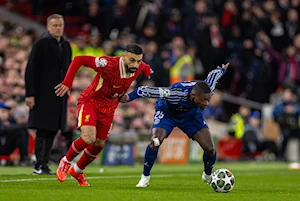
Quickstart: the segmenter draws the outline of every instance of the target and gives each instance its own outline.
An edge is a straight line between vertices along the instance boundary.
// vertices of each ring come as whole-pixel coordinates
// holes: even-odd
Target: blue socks
[[[145,154],[144,159],[144,166],[143,175],[145,176],[149,176],[150,174],[150,172],[154,164],[157,157],[158,151],[159,150],[152,150],[148,144]],[[213,156],[209,156],[208,154],[204,153],[203,156],[204,167],[204,171],[207,175],[211,175],[212,171],[213,168],[216,161],[216,151]]]
[[[155,161],[157,157],[158,151],[159,150],[153,150],[149,147],[151,146],[149,144],[146,149],[145,155],[144,158],[144,168],[143,175],[145,176],[149,176],[150,174],[150,172]]]
[[[212,171],[213,168],[216,161],[216,151],[213,156],[210,156],[204,152],[203,157],[204,167],[204,171],[207,175],[211,175]]]

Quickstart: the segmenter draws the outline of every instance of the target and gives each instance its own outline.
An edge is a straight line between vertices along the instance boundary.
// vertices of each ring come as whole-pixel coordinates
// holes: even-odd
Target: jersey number
[[[154,119],[162,119],[164,117],[164,113],[161,111],[157,111],[154,116]]]

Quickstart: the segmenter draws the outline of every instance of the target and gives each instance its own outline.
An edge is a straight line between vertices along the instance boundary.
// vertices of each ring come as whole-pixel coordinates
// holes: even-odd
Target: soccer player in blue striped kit
[[[136,187],[146,187],[149,185],[150,177],[150,172],[157,157],[158,150],[164,139],[170,135],[174,127],[178,127],[190,138],[197,141],[204,151],[203,157],[204,167],[204,171],[202,175],[202,180],[205,182],[210,183],[212,170],[216,160],[216,152],[212,141],[210,132],[207,125],[203,119],[202,112],[209,103],[210,98],[214,91],[216,85],[219,80],[225,73],[230,63],[227,63],[213,70],[208,74],[207,78],[203,81],[178,82],[171,85],[167,88],[159,87],[153,87],[143,86],[139,87],[129,94],[124,94],[119,101],[125,103],[141,97],[145,97],[158,99],[156,103],[156,109],[152,129],[152,136],[150,144],[147,146],[144,161],[144,169],[141,178]]]

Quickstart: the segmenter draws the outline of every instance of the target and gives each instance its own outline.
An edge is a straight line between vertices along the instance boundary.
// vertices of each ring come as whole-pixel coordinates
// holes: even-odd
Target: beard
[[[129,73],[135,73],[136,72],[138,68],[134,67],[129,67],[125,65],[126,71]]]
[[[128,72],[131,73],[135,73],[137,70],[137,68],[133,67],[129,68],[128,67]]]

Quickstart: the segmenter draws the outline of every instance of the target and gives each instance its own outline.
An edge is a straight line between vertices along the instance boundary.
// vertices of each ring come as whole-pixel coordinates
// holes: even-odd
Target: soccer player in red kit
[[[125,93],[136,78],[142,73],[147,77],[153,72],[148,64],[142,62],[143,53],[142,48],[138,45],[133,43],[128,45],[122,55],[114,57],[104,56],[100,57],[84,56],[76,56],[70,65],[65,78],[62,83],[58,84],[55,88],[56,95],[61,97],[70,92],[75,75],[79,68],[83,65],[94,69],[97,73],[90,86],[83,91],[78,99],[78,127],[81,131],[81,137],[75,140],[72,144],[67,153],[61,160],[56,172],[58,180],[62,182],[66,179],[68,173],[77,180],[79,186],[91,186],[84,178],[83,171],[97,156],[102,150],[108,137],[113,120],[114,112],[118,105],[118,98]],[[84,151],[78,162],[71,167],[73,159],[84,150]]]

